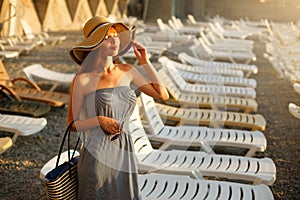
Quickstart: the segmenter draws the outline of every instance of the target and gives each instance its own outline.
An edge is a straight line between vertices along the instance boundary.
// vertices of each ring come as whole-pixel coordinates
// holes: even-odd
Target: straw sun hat
[[[83,28],[83,32],[85,39],[73,48],[70,52],[71,57],[77,64],[81,65],[86,56],[94,49],[100,44],[102,43],[110,27],[114,27],[116,30],[120,39],[120,44],[118,57],[126,53],[130,47],[130,42],[134,37],[136,27],[130,27],[121,22],[110,22],[107,18],[100,16],[95,16],[88,20],[85,24]]]

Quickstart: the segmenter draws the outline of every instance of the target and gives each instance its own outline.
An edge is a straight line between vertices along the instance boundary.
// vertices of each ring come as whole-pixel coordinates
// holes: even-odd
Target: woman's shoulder
[[[74,80],[78,86],[83,86],[88,84],[91,83],[92,80],[95,80],[98,75],[97,73],[80,73],[82,74],[77,74]]]

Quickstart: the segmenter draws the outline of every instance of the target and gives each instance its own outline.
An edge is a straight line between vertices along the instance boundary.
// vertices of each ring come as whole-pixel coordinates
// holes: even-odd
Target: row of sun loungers
[[[255,113],[257,109],[256,94],[255,90],[257,83],[253,77],[258,73],[258,67],[249,62],[257,60],[253,50],[253,40],[246,39],[250,34],[244,37],[231,37],[224,41],[232,48],[228,51],[219,46],[215,45],[213,51],[219,51],[224,53],[224,57],[217,57],[210,51],[205,52],[207,47],[201,46],[203,38],[209,33],[210,23],[196,27],[189,26],[182,29],[178,26],[172,29],[175,24],[175,18],[169,20],[167,24],[158,19],[159,32],[165,31],[176,37],[178,44],[184,44],[193,43],[189,52],[179,52],[176,58],[165,56],[158,56],[157,64],[158,71],[172,98],[165,102],[158,101],[144,94],[140,94],[139,110],[132,117],[132,135],[138,160],[138,164],[140,171],[147,174],[139,179],[158,182],[157,173],[170,174],[164,184],[172,185],[174,180],[188,178],[198,182],[204,177],[217,177],[228,181],[220,181],[220,183],[229,185],[236,181],[241,187],[259,184],[271,185],[275,182],[276,172],[274,162],[269,158],[255,158],[256,152],[263,152],[266,147],[266,139],[263,132],[266,126],[266,122],[263,116]],[[254,163],[264,167],[258,170],[264,178],[251,177],[251,173],[239,174],[239,167],[234,162],[242,163],[246,161],[251,169]],[[229,155],[215,152],[217,145],[223,149],[237,148],[248,149],[244,152],[246,157],[233,153]],[[273,199],[270,189],[266,187],[263,193],[265,199]],[[175,45],[174,40],[168,40],[164,37],[160,39],[157,33],[145,34],[154,35],[157,41],[168,41]],[[230,174],[231,163],[235,166],[238,174]],[[150,193],[149,189],[145,189],[145,194],[156,197],[156,192]],[[265,34],[265,28],[260,32],[253,31],[252,35]],[[238,42],[245,45],[240,49],[233,42]],[[197,52],[197,57],[193,51],[193,44],[195,52],[202,47],[202,52]],[[269,181],[262,181],[270,174]],[[251,179],[261,180],[257,182],[248,181]],[[148,186],[144,182],[142,189]],[[172,188],[174,193],[180,191]],[[162,190],[160,195],[166,195]],[[207,179],[203,184],[208,184]],[[199,149],[193,152],[193,148]],[[245,185],[240,182],[249,183]]]
[[[238,31],[239,23],[235,22],[230,29],[219,21],[198,23],[189,15],[190,25],[186,26],[174,17],[167,24],[158,19],[156,28],[151,27],[152,33],[140,31],[137,35],[137,39],[146,46],[162,80],[169,92],[171,98],[166,101],[159,101],[142,93],[138,97],[138,103],[130,120],[130,133],[132,137],[139,173],[139,185],[143,199],[217,199],[274,199],[271,191],[268,185],[272,185],[276,178],[276,168],[273,160],[267,157],[256,158],[256,153],[265,151],[267,143],[264,131],[267,125],[263,116],[256,113],[258,105],[256,101],[256,90],[257,83],[254,75],[258,73],[258,67],[250,62],[257,60],[253,50],[253,41],[248,39],[247,36],[264,34],[265,28],[256,29],[243,21],[243,31]],[[69,84],[75,74],[63,74],[35,65],[24,69],[24,73],[33,84],[38,85],[36,77],[50,81],[54,83],[50,91],[43,91],[53,93],[58,84]],[[179,52],[175,58],[161,55],[172,48],[174,44],[188,44],[192,43],[188,52]],[[53,166],[55,156],[40,170],[40,178],[44,178],[47,173]],[[15,87],[6,87],[19,95],[20,99],[35,100],[31,94],[27,96]],[[121,59],[125,63],[131,57],[130,52]],[[61,162],[68,159],[68,151],[61,156]],[[215,44],[207,43],[218,40]],[[55,104],[47,103],[47,105],[55,106]],[[147,30],[145,25],[141,30]],[[36,94],[42,91],[36,89]],[[69,102],[64,102],[61,106]]]
[[[26,20],[22,19],[21,22],[24,34],[23,36],[12,36],[0,38],[0,59],[10,59],[17,58],[22,55],[30,53],[33,50],[41,46],[48,45],[56,45],[62,43],[66,38],[66,36],[51,36],[46,32],[34,33]]]
[[[300,94],[300,61],[299,57],[300,49],[300,34],[299,36],[300,27],[292,23],[276,23],[266,20],[265,19],[265,23],[269,33],[268,39],[266,42],[266,51],[264,55],[269,61],[272,65],[278,74],[278,78],[284,78],[289,79],[296,93]],[[296,118],[300,119],[300,109],[299,105],[291,102],[288,106],[289,112]]]

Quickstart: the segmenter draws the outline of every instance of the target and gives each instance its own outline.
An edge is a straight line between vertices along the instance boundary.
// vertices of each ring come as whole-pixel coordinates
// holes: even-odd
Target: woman
[[[136,99],[135,92],[129,87],[132,82],[139,90],[155,98],[162,99],[168,99],[168,94],[166,88],[160,83],[156,71],[149,61],[145,48],[138,43],[132,40],[135,30],[128,27],[122,23],[115,23],[109,22],[105,17],[94,17],[87,21],[83,28],[85,39],[70,51],[71,58],[80,65],[80,67],[72,83],[70,94],[70,105],[68,111],[67,124],[75,120],[71,130],[84,133],[82,139],[83,144],[80,154],[78,165],[78,180],[79,184],[78,199],[139,199],[139,191],[137,179],[137,170],[132,141],[128,134],[129,118],[136,104]],[[128,64],[114,64],[114,59],[125,53],[131,46],[134,50],[134,53],[148,75],[149,82],[135,68]]]

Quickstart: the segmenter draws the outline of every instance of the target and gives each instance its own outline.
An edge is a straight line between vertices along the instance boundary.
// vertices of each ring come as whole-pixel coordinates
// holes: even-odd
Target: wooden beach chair
[[[65,85],[70,86],[70,85],[72,81],[75,76],[75,73],[67,73],[59,72],[43,67],[41,64],[37,63],[38,64],[33,64],[25,67],[24,69],[23,67],[23,71],[29,80],[34,82],[37,83],[38,83],[39,80],[42,80],[50,82],[52,85],[52,86],[49,91],[53,91],[60,85]]]
[[[236,111],[240,112],[249,113],[257,111],[258,105],[255,99],[250,98],[246,98],[234,97],[214,95],[204,94],[196,94],[194,93],[181,91],[171,78],[171,77],[166,74],[164,70],[160,69],[158,73],[165,86],[166,86],[170,96],[169,100],[164,101],[163,100],[164,104],[172,105],[173,106],[185,108],[211,108],[215,107],[218,109],[223,110]]]
[[[12,91],[10,92],[17,94],[21,99],[26,100],[36,101],[46,103],[54,107],[60,107],[64,106],[69,103],[69,94],[59,93],[61,92],[56,92],[41,90],[41,89],[38,85],[31,81],[26,78],[21,77],[10,80],[5,68],[2,62],[0,60],[0,83],[3,87],[7,86],[6,87]],[[26,83],[24,84],[19,85],[18,82]]]
[[[175,146],[186,149],[190,147],[198,147],[198,149],[203,145],[209,152],[213,147],[220,146],[226,151],[226,147],[238,149],[237,152],[241,152],[240,150],[244,151],[246,149],[245,156],[253,156],[257,152],[261,152],[265,151],[267,143],[266,139],[264,135],[261,131],[253,131],[233,129],[217,128],[210,128],[196,125],[192,126],[169,126],[164,124],[157,109],[154,101],[150,98],[144,94],[141,94],[140,99],[141,100],[140,113],[143,117],[146,123],[144,126],[147,131],[150,140],[154,142],[161,143],[160,149],[167,149]],[[211,146],[211,148],[207,148],[207,145]]]
[[[22,101],[22,99],[15,93],[10,89],[5,86],[1,85],[0,86],[0,113],[7,114],[11,114],[28,116],[33,117],[39,117],[44,115],[49,112],[51,108],[49,105],[42,103],[31,101]]]
[[[28,136],[36,133],[42,130],[47,124],[47,120],[44,118],[38,118],[28,117],[16,115],[10,115],[0,114],[0,130],[3,131],[7,132],[11,132],[13,133],[13,137],[1,137],[0,140],[0,154],[4,152],[14,145],[13,144],[17,141],[18,136]]]
[[[137,161],[138,171],[141,173],[157,173],[182,175],[186,175],[197,178],[208,177],[212,177],[238,181],[251,182],[256,184],[261,183],[271,185],[274,183],[276,174],[276,168],[274,162],[269,158],[254,158],[239,156],[216,154],[210,154],[201,151],[165,150],[153,149],[153,148],[146,134],[140,119],[138,107],[137,105],[131,116],[129,130],[134,146],[134,151]]]

